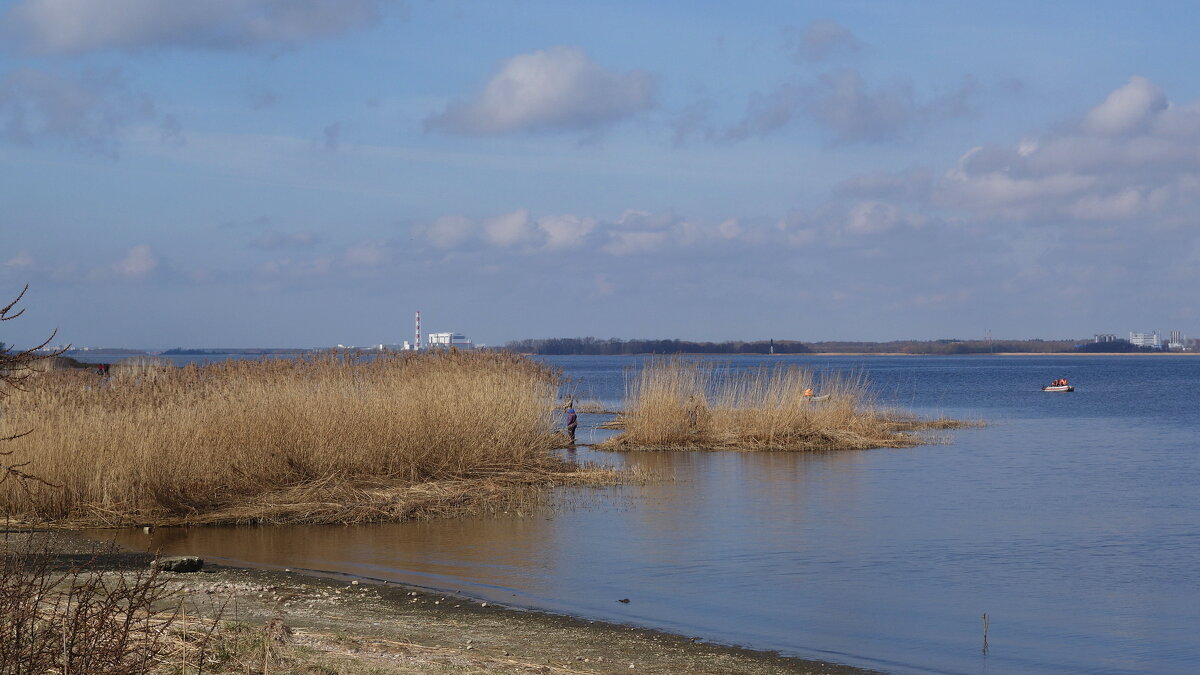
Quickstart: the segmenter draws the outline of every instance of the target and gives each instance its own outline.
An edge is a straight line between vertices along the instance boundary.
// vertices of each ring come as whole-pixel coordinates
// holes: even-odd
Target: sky
[[[1200,4],[1189,2],[775,2],[504,0],[0,0],[0,296],[11,299],[28,283],[24,316],[0,324],[0,341],[29,346],[57,329],[56,342],[95,347],[312,347],[410,340],[417,309],[425,331],[458,331],[485,345],[532,337],[838,340],[1084,338],[1096,333],[1179,330],[1199,338],[1200,226]]]

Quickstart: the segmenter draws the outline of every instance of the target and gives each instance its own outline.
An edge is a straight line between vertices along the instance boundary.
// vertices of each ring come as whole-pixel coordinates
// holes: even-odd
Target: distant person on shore
[[[567,410],[566,430],[572,445],[575,444],[577,423],[577,416],[573,407]]]

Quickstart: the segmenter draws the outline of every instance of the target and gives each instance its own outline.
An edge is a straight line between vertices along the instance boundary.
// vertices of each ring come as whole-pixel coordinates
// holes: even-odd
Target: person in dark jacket
[[[575,442],[577,423],[577,416],[573,408],[568,408],[567,413],[567,420],[566,429],[571,443],[574,444]]]

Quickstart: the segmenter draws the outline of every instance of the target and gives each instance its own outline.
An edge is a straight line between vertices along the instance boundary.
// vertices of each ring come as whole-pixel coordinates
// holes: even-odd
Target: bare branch
[[[17,350],[13,347],[0,344],[0,398],[7,396],[9,388],[22,389],[24,381],[32,372],[31,365],[39,360],[59,356],[67,347],[48,353],[41,352],[53,339],[58,331],[54,331],[47,339],[37,346],[23,350]],[[45,486],[55,488],[63,487],[22,470],[29,462],[8,464],[7,460],[0,463],[0,485],[13,478],[24,490],[29,491],[31,483],[39,483]],[[30,287],[26,284],[19,294],[12,301],[0,308],[0,322],[17,318],[24,313],[24,308],[14,311]],[[27,431],[0,438],[0,442],[14,441],[27,435],[32,431]],[[12,455],[14,451],[0,452],[0,456],[7,457]]]
[[[68,347],[63,348],[47,353],[43,351],[57,335],[56,329],[42,343],[24,350],[16,350],[13,346],[0,343],[0,397],[7,396],[7,388],[22,389],[24,380],[30,376],[32,364],[40,360],[51,358],[62,354]],[[24,309],[14,310],[29,288],[27,283],[16,298],[0,309],[0,322],[14,319],[24,314]]]
[[[29,287],[27,283],[22,290],[14,300],[2,308],[0,308],[0,321],[2,321],[14,319],[24,313],[24,308],[9,316],[9,314],[20,301],[28,290]]]

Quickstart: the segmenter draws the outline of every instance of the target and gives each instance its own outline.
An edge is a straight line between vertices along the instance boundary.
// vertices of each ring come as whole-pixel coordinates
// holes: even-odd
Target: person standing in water
[[[571,444],[575,443],[577,423],[577,416],[573,408],[568,408],[567,413],[566,428]]]

